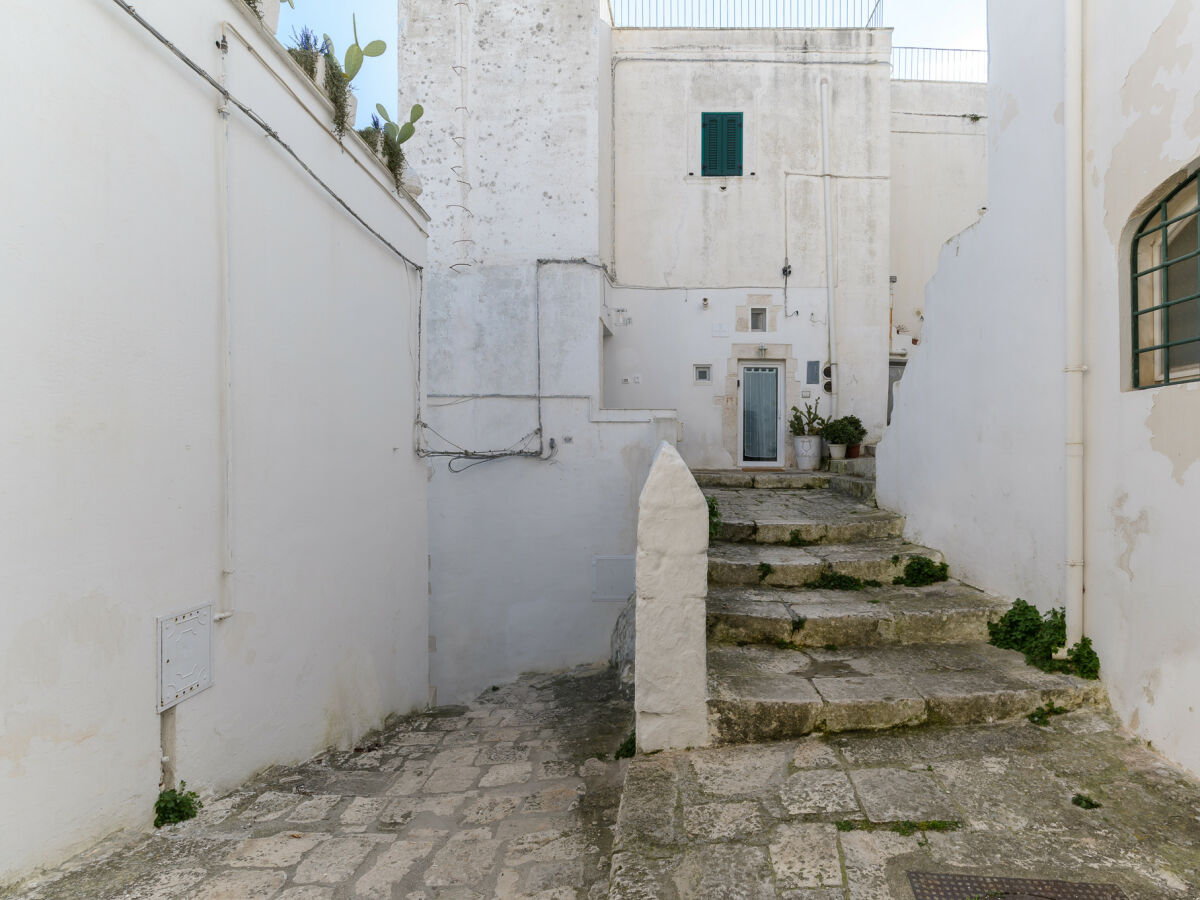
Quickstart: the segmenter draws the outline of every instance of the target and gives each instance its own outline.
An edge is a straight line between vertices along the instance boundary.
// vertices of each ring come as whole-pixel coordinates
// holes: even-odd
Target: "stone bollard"
[[[648,751],[708,745],[706,659],[706,621],[708,514],[707,503],[692,474],[674,447],[665,441],[660,444],[639,499],[636,568],[636,633],[634,687],[637,744],[641,751]]]

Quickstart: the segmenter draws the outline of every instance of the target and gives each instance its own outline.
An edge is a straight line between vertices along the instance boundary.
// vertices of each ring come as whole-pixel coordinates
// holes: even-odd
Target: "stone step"
[[[1107,701],[1102,683],[1066,675],[1045,673],[1026,665],[1022,655],[981,642],[918,644],[848,649],[784,649],[767,646],[711,646],[708,653],[708,727],[714,743],[744,743],[776,740],[821,731],[875,730],[925,724],[982,724],[1022,717],[1048,702],[1068,710]]]
[[[796,471],[773,471],[715,470],[696,469],[691,471],[700,488],[736,488],[795,489],[799,490],[828,487],[830,482],[829,473],[819,472],[807,473]]]
[[[748,488],[709,488],[703,492],[716,504],[721,518],[720,537],[724,541],[804,545],[814,543],[843,543],[898,536],[903,532],[904,519],[896,514],[865,504],[846,495],[829,489],[789,490],[767,490]]]
[[[1010,606],[1008,602],[952,580],[920,588],[890,585],[861,591],[797,590],[746,588],[711,588],[707,605],[708,638],[711,643],[740,643],[789,644],[800,647],[823,647],[831,643],[840,647],[866,647],[894,644],[987,641],[987,623],[997,621]]]
[[[875,457],[861,456],[854,459],[828,460],[828,471],[832,474],[856,476],[874,478],[876,473]]]
[[[853,576],[866,580],[878,580],[889,586],[895,576],[902,574],[907,561],[914,556],[925,556],[936,562],[944,561],[940,552],[893,537],[850,543],[820,544],[802,547],[774,544],[728,543],[722,542],[709,545],[709,585],[776,587],[803,587],[826,571]]]
[[[831,474],[829,478],[829,487],[833,490],[847,495],[872,506],[876,504],[875,481],[874,477]]]

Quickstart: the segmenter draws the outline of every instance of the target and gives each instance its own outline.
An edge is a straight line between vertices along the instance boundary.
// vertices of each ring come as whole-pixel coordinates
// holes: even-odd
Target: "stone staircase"
[[[706,496],[715,501],[721,517],[719,538],[710,543],[707,611],[708,723],[713,743],[769,742],[820,731],[874,730],[923,724],[981,724],[1023,716],[1048,702],[1067,709],[1105,701],[1101,684],[1029,668],[1021,655],[988,645],[987,624],[1001,617],[1009,603],[953,580],[918,588],[893,585],[909,560],[919,555],[941,563],[941,553],[903,540],[903,518],[874,506],[873,458],[833,462],[832,471],[813,474],[698,471],[693,473]],[[842,575],[881,583],[858,591],[805,587],[823,575]]]

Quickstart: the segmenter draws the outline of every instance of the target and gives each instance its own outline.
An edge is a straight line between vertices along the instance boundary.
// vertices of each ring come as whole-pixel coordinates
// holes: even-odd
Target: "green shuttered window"
[[[743,174],[743,114],[739,112],[704,112],[702,116],[702,176],[739,176]]]

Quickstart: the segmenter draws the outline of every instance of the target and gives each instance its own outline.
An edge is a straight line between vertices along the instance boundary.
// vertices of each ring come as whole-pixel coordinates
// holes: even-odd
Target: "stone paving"
[[[612,761],[612,753],[631,730],[631,706],[617,694],[615,675],[608,668],[588,668],[565,675],[532,677],[488,691],[467,707],[444,708],[396,720],[381,733],[365,738],[355,752],[328,752],[298,767],[276,767],[234,793],[207,803],[199,817],[120,846],[101,846],[70,866],[0,896],[25,900],[72,898],[139,900],[394,900],[509,898],[594,900],[607,896],[611,837],[625,764]]]
[[[974,727],[905,729],[884,733],[810,737],[800,741],[638,756],[629,769],[618,822],[610,897],[614,900],[670,900],[688,898],[827,900],[911,900],[907,871],[951,872],[1117,884],[1130,900],[1200,897],[1200,782],[1169,766],[1143,745],[1121,733],[1108,712],[1082,711],[1053,718],[1046,728],[1024,722]],[[1088,811],[1071,802],[1075,794],[1086,794],[1102,805]]]
[[[763,543],[786,543],[793,534],[802,541],[838,542],[901,535],[904,519],[891,512],[867,505],[846,495],[829,490],[810,489],[792,490],[706,488],[704,494],[716,502],[722,521],[721,539],[735,541],[755,541]]]

